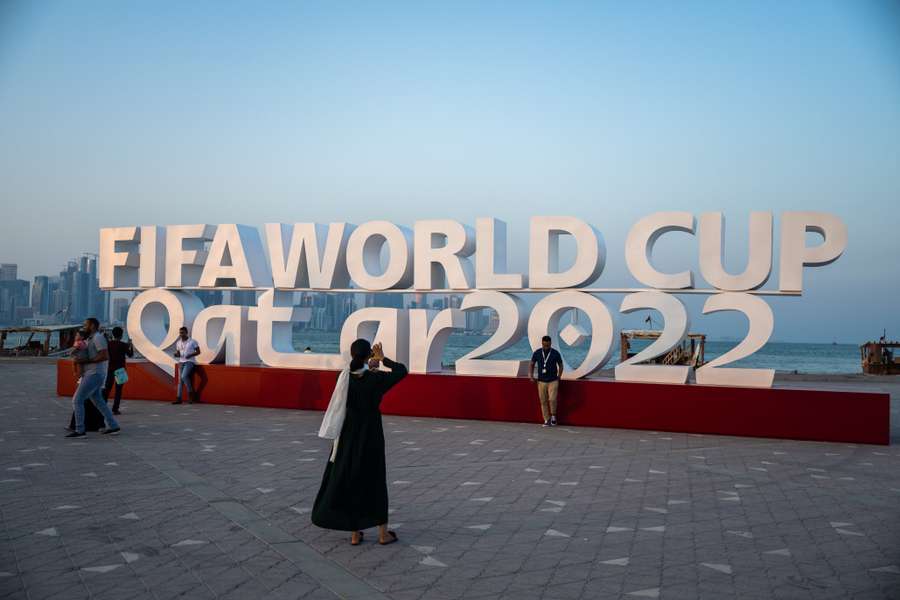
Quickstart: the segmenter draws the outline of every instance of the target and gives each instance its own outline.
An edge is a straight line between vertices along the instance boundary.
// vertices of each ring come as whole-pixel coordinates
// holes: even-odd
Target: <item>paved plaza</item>
[[[391,517],[401,542],[381,548],[372,529],[360,547],[350,547],[348,534],[312,527],[309,515],[327,457],[328,442],[315,436],[322,413],[208,405],[180,406],[144,401],[124,401],[121,437],[90,434],[86,440],[63,439],[72,403],[55,395],[55,368],[50,362],[0,362],[0,598],[75,599],[266,598],[438,600],[442,599],[749,598],[759,599],[900,598],[900,440],[895,423],[893,447],[820,443],[624,430],[558,427],[385,416]]]

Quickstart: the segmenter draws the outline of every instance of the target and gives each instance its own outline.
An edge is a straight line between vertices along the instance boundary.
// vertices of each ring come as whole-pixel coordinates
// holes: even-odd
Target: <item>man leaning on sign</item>
[[[179,376],[176,391],[176,399],[172,404],[182,404],[182,387],[186,389],[189,403],[199,402],[198,396],[192,385],[191,376],[196,365],[196,356],[201,353],[199,345],[190,335],[187,327],[182,326],[179,330],[179,338],[176,340],[174,356],[179,364]]]
[[[563,362],[560,353],[555,349],[551,347],[551,336],[543,336],[540,348],[534,351],[529,366],[529,376],[531,380],[537,382],[538,393],[540,401],[542,414],[544,420],[543,427],[557,426],[557,398],[559,381],[563,373]],[[538,367],[538,375],[536,380],[534,374],[535,363]]]

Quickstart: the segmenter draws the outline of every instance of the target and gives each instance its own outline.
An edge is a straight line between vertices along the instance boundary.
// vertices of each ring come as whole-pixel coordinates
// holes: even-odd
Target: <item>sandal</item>
[[[360,530],[359,534],[358,539],[355,543],[352,538],[351,536],[351,544],[352,546],[356,546],[360,545],[363,541],[364,537],[364,532]]]
[[[379,544],[382,545],[388,545],[394,543],[398,541],[398,537],[394,531],[390,530],[386,531],[390,537],[387,541],[380,541],[379,539]]]

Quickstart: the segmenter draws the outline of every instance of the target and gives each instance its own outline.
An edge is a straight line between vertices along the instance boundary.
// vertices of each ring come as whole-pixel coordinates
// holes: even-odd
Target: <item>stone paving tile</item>
[[[894,445],[886,447],[621,430],[560,427],[384,416],[392,522],[402,543],[378,547],[373,530],[362,547],[349,547],[347,534],[315,529],[308,517],[327,457],[328,444],[316,436],[320,413],[205,405],[176,407],[154,402],[124,401],[123,434],[111,440],[96,434],[75,442],[62,439],[71,408],[68,399],[56,397],[53,365],[0,361],[0,508],[0,598],[292,598],[381,597],[398,599],[743,598],[900,598],[900,438],[895,417]]]

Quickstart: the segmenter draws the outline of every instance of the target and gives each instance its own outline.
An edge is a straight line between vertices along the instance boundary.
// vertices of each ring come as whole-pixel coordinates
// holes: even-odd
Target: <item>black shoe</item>
[[[117,428],[102,428],[100,431],[101,434],[116,434],[120,432],[121,428],[119,427],[115,427]]]
[[[112,411],[113,415],[119,415],[121,414],[120,411],[116,410],[114,410]]]
[[[86,433],[82,432],[72,431],[65,436],[65,438],[76,438],[85,437]]]
[[[551,416],[551,418],[549,422],[550,426],[554,427],[557,426],[557,421],[556,416]]]
[[[177,400],[172,402],[173,405],[178,405],[182,404],[182,402],[181,400]]]
[[[70,432],[74,432],[76,430],[72,427],[67,426],[66,428],[65,426],[65,430]]]

